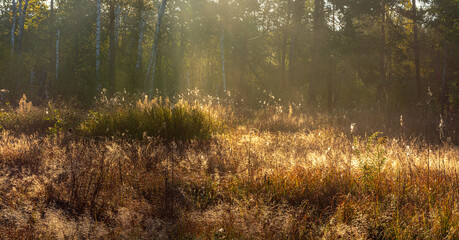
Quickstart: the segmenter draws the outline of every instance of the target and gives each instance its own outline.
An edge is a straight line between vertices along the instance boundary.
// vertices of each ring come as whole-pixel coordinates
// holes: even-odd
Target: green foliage
[[[154,137],[160,137],[164,139],[171,140],[209,139],[213,133],[222,130],[222,123],[206,112],[202,109],[196,106],[192,106],[185,102],[180,102],[174,105],[169,105],[167,101],[158,103],[154,99],[150,106],[142,106],[140,100],[138,106],[130,109],[119,108],[105,113],[90,111],[86,120],[80,125],[80,129],[83,134],[94,136],[127,136],[137,138],[142,138],[147,136]]]
[[[208,179],[202,183],[198,183],[194,182],[190,183],[190,186],[188,186],[188,191],[189,193],[192,197],[194,205],[198,208],[204,210],[211,206],[215,204],[219,201],[221,197],[219,197],[218,192],[218,184],[210,179]]]
[[[29,112],[26,115],[15,112],[16,111],[2,112],[0,114],[0,128],[4,130],[9,130],[20,133],[33,133],[38,132],[43,133],[47,132],[50,128],[54,127],[56,119],[47,115],[44,111],[35,109]]]
[[[45,121],[46,121],[50,123],[54,123],[52,126],[48,127],[48,129],[47,133],[50,135],[55,135],[62,130],[64,125],[64,121],[61,116],[58,110],[57,109],[53,109],[51,114],[48,114],[48,111],[45,117]]]
[[[14,132],[30,134],[35,133],[45,133],[50,135],[54,135],[63,130],[76,127],[81,120],[80,119],[78,111],[64,106],[59,108],[54,107],[50,102],[46,108],[34,107],[30,101],[29,102],[24,94],[19,103],[18,108],[14,109],[12,108],[6,111],[0,111],[0,130],[9,130]]]
[[[109,239],[153,239],[159,236],[168,236],[173,239],[314,239],[318,236],[322,239],[459,239],[459,230],[457,164],[457,149],[448,145],[438,145],[427,152],[422,142],[400,138],[386,138],[379,133],[352,141],[346,133],[338,129],[333,130],[326,124],[313,131],[282,132],[254,131],[250,126],[238,125],[237,130],[214,136],[212,141],[193,141],[174,144],[164,141],[134,141],[118,136],[102,139],[70,137],[62,134],[53,139],[7,131],[0,133],[0,170],[12,181],[3,181],[1,199],[5,210],[2,217],[8,220],[0,224],[0,232],[11,238],[30,239],[17,233],[21,229],[33,236],[41,236],[52,239],[63,235],[72,238],[91,235]],[[187,118],[194,109],[208,118],[210,112],[196,104],[192,105],[182,102],[172,105],[167,101],[145,99],[130,109],[113,106],[91,111],[84,122],[88,128],[103,128],[111,124],[119,130],[111,130],[115,135],[132,132],[122,132],[121,128],[131,127],[141,132],[147,118],[156,114],[159,120],[149,124],[155,127],[164,126],[165,119],[175,119],[182,124],[192,122]],[[53,108],[49,106],[48,113],[41,111],[53,128],[65,130],[72,122],[71,113],[62,106]],[[29,220],[25,224],[31,230],[14,227],[19,217]],[[1,112],[2,117],[22,116],[19,110]],[[89,223],[94,224],[90,233],[75,227]],[[40,110],[35,106],[24,117]],[[425,161],[428,156],[432,163],[428,166]],[[67,232],[62,233],[62,226],[67,226]],[[23,107],[31,105],[23,100]],[[408,153],[406,146],[412,146]]]
[[[385,166],[387,160],[386,155],[386,151],[384,147],[387,140],[386,137],[378,137],[383,133],[377,132],[368,138],[368,139],[363,150],[360,150],[356,143],[356,139],[354,139],[354,153],[357,157],[361,171],[361,180],[366,190],[374,193],[378,193],[379,186],[380,182],[380,178]]]

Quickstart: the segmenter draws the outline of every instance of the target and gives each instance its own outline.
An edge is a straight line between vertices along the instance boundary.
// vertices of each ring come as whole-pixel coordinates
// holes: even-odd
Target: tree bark
[[[28,6],[29,0],[25,0],[24,5],[21,16],[19,20],[20,20],[19,24],[18,41],[18,45],[17,49],[20,54],[21,49],[22,45],[21,47],[23,35],[25,24],[26,15]]]
[[[381,48],[380,55],[380,79],[378,95],[378,99],[380,102],[384,101],[385,93],[386,89],[386,70],[385,66],[386,48],[386,36],[385,32],[386,16],[386,4],[385,0],[382,0],[381,9],[381,13],[380,44]]]
[[[416,73],[415,78],[416,84],[417,100],[419,101],[422,97],[422,86],[420,72],[420,55],[418,34],[417,21],[417,15],[416,0],[412,0],[412,4],[413,24],[414,44],[415,64],[415,69]]]
[[[444,49],[443,65],[442,80],[442,114],[447,104],[448,106],[448,86],[446,74],[447,64],[447,45],[446,34],[445,32]]]
[[[54,37],[55,27],[55,23],[54,4],[54,0],[50,0],[50,8],[49,29],[49,50],[48,48],[49,54],[49,64],[47,67],[49,70],[53,69],[55,65],[54,47],[55,35]],[[46,75],[46,70],[42,69],[41,70],[41,74],[39,84],[40,82],[40,91],[43,90],[47,94],[49,86],[50,86],[55,79],[51,80],[48,82],[45,80],[47,79]]]
[[[18,28],[19,28],[21,17],[22,19],[22,12],[23,0],[19,0],[17,10],[18,20],[17,18],[18,24]]]
[[[330,71],[328,72],[327,81],[327,106],[328,110],[330,113],[332,112],[334,107],[333,92],[333,80],[337,72]],[[336,5],[332,4],[332,31],[335,32],[335,6]]]
[[[318,86],[321,75],[321,67],[322,63],[321,54],[322,50],[321,49],[322,32],[324,17],[324,0],[314,0],[313,28],[312,44],[311,48],[312,56],[312,61],[310,71],[310,76],[309,97],[309,101],[314,104],[316,103],[317,91]]]
[[[74,81],[77,82],[79,81],[80,61],[80,28],[81,30],[80,22],[81,16],[80,18],[81,10],[81,0],[74,0],[73,7],[73,21],[74,27],[73,31],[74,37],[73,42],[74,46],[73,51],[73,65],[72,63]]]
[[[296,82],[296,68],[297,62],[296,64],[297,52],[297,35],[300,30],[301,29],[299,29],[303,12],[303,8],[305,1],[306,0],[295,0],[293,4],[294,4],[293,11],[293,24],[291,32],[291,40],[289,56],[289,64],[288,81],[290,84],[294,82]]]
[[[50,37],[50,44],[49,48],[50,54],[50,69],[52,69],[53,68],[55,63],[54,62],[55,58],[54,53],[54,41],[55,37],[54,35],[55,31],[54,10],[54,0],[51,0],[50,3],[50,17],[49,21],[50,27],[49,33]]]
[[[139,29],[137,45],[137,52],[136,59],[135,72],[138,74],[142,64],[142,51],[144,34],[145,26],[145,22],[143,18],[143,0],[139,1],[139,8],[138,19]]]
[[[109,35],[110,39],[109,52],[110,53],[109,60],[109,84],[108,89],[110,94],[113,94],[115,90],[116,72],[115,68],[116,62],[116,43],[117,45],[116,36],[116,12],[115,14],[116,9],[115,2],[111,1],[109,9]]]
[[[167,2],[167,0],[162,0],[162,2],[158,12],[158,17],[155,32],[154,40],[152,48],[151,56],[150,57],[150,61],[147,74],[147,79],[151,77],[149,92],[152,94],[154,90],[155,85],[155,77],[156,67],[157,55],[159,43],[160,28],[165,11]],[[147,86],[149,82],[146,82],[145,86]]]
[[[56,80],[60,79],[59,78],[59,52],[60,48],[59,50],[60,38],[60,30],[58,27],[57,31],[56,46],[56,67],[55,65],[56,69],[55,68],[56,76]]]
[[[16,20],[16,1],[14,0],[12,0],[12,19],[11,36],[11,50],[12,54],[14,54],[15,42],[15,38]]]
[[[121,9],[119,4],[117,2],[115,9],[115,42],[116,45],[114,46],[118,47],[119,45],[119,33],[120,25]]]
[[[100,65],[101,47],[101,0],[97,0],[97,10],[96,29],[96,68],[97,86],[97,90],[100,91],[101,89],[100,69]]]
[[[280,59],[281,63],[282,84],[288,88],[289,84],[288,78],[286,70],[286,64],[287,48],[288,34],[289,32],[287,28],[290,27],[291,11],[292,7],[291,6],[291,0],[287,0],[287,17],[283,31],[282,38],[281,55]],[[278,86],[281,87],[281,84]]]

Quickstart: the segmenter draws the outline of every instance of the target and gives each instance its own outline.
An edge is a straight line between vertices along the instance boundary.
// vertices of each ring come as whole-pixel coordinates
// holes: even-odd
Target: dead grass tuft
[[[165,142],[158,138],[132,139],[120,137],[94,138],[58,131],[51,138],[36,134],[2,131],[0,135],[0,230],[4,237],[12,239],[394,239],[459,239],[459,191],[458,171],[459,150],[450,144],[432,145],[427,153],[426,142],[418,138],[394,137],[381,133],[365,136],[330,124],[334,121],[287,112],[277,113],[277,118],[270,117],[270,110],[257,114],[256,120],[239,124],[235,122],[227,132],[214,135],[209,139],[195,139]],[[144,108],[151,108],[151,102],[140,102]]]

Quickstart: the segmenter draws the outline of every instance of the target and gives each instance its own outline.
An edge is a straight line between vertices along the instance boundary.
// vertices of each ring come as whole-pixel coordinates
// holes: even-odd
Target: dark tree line
[[[446,111],[457,111],[459,104],[459,22],[459,2],[455,0],[418,1],[414,0],[227,0],[133,0],[11,0],[2,2],[0,21],[3,30],[0,34],[0,88],[19,94],[23,92],[37,96],[76,96],[85,102],[104,88],[113,93],[124,89],[152,94],[158,90],[165,95],[172,95],[193,87],[203,89],[210,94],[219,95],[226,91],[235,92],[255,105],[260,89],[271,91],[276,96],[295,101],[302,99],[311,106],[327,109],[380,105],[396,108],[409,108],[423,102],[431,91],[436,108]]]

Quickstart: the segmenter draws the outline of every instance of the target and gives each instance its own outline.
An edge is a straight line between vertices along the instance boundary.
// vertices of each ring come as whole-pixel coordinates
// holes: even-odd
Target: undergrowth
[[[355,134],[354,124],[350,129],[331,125],[324,115],[320,118],[311,118],[293,108],[285,112],[273,112],[272,107],[253,114],[254,119],[230,122],[226,130],[216,135],[223,124],[216,119],[232,119],[221,116],[230,112],[230,107],[195,101],[177,101],[173,104],[165,100],[144,98],[140,101],[109,101],[94,108],[88,115],[65,113],[64,108],[48,108],[31,107],[26,114],[14,108],[2,112],[2,119],[14,116],[25,120],[3,120],[0,138],[0,230],[5,239],[319,239],[459,239],[459,181],[458,177],[459,151],[456,146],[448,143],[432,145],[420,138],[392,137],[380,132],[368,136]],[[43,121],[44,133],[29,131],[17,121],[26,123]]]
[[[223,123],[213,116],[209,114],[198,104],[192,105],[182,100],[174,104],[170,103],[168,100],[154,99],[150,100],[146,97],[143,101],[139,100],[135,107],[127,108],[120,108],[109,110],[105,112],[98,112],[90,111],[86,120],[80,125],[80,129],[83,134],[94,136],[127,136],[141,139],[147,136],[152,137],[158,137],[169,140],[187,140],[195,138],[202,139],[209,139],[213,133],[223,130]]]
[[[44,107],[39,107],[33,106],[32,102],[28,101],[26,96],[24,95],[20,100],[17,108],[2,109],[0,112],[0,129],[7,130],[17,133],[22,133],[31,134],[36,133],[43,134],[54,135],[61,131],[75,128],[82,119],[80,110],[67,107],[68,106],[56,107],[51,103]]]

